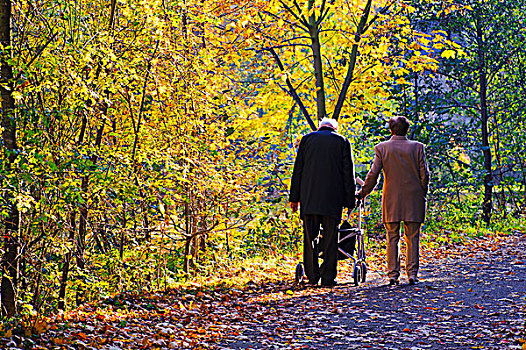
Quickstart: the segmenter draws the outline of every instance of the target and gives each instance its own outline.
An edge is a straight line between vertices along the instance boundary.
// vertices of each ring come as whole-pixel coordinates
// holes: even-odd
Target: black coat
[[[291,182],[289,202],[300,202],[300,215],[313,214],[329,216],[340,218],[343,207],[354,208],[355,204],[355,177],[351,145],[348,139],[327,127],[322,127],[317,131],[307,134],[301,140],[295,162]]]

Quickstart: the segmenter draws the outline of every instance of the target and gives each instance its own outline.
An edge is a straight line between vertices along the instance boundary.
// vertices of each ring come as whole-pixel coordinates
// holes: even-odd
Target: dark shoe
[[[413,278],[409,278],[409,285],[413,285],[417,284],[418,281],[417,278],[411,277]]]
[[[309,280],[311,279],[306,278],[306,284],[310,286],[317,286],[320,280],[320,277],[315,277],[315,279],[313,280]]]
[[[393,278],[389,280],[389,285],[392,286],[399,285],[399,281],[397,279],[393,279]]]
[[[336,281],[326,282],[322,281],[321,286],[324,287],[330,288],[336,286],[337,284],[337,282]]]

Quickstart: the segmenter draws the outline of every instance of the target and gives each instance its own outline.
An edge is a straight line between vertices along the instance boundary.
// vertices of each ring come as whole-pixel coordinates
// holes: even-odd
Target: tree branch
[[[55,38],[59,32],[58,31],[54,33],[48,40],[35,54],[27,64],[26,67],[29,67],[42,53],[45,49]],[[23,72],[20,70],[17,75],[14,79],[15,82],[19,80]]]
[[[504,65],[508,63],[508,59],[513,56],[517,53],[523,51],[525,46],[526,46],[526,41],[521,45],[511,52],[505,56],[503,57],[501,56],[502,59],[499,65],[494,69],[489,72],[488,82],[491,82],[495,76],[501,69]]]
[[[310,45],[305,44],[301,44],[300,43],[296,44],[284,44],[270,47],[273,49],[278,49],[288,47],[309,47],[310,49]],[[271,48],[265,48],[263,50],[268,50]],[[262,50],[257,50],[257,51],[261,51]]]
[[[278,0],[283,7],[295,18],[307,28],[309,27],[308,23],[302,14],[301,16],[301,10],[298,5],[297,7],[300,14],[296,14],[291,7],[290,7],[281,0]],[[296,1],[295,4],[297,5]]]
[[[459,83],[464,87],[469,89],[473,92],[477,93],[478,92],[475,87],[472,86],[465,83],[459,78],[455,77],[452,75],[445,72],[439,71],[437,69],[437,74],[439,74],[446,77],[451,79],[454,80]]]
[[[338,119],[342,109],[347,93],[348,89],[353,78],[354,69],[356,64],[358,52],[359,44],[360,41],[370,13],[372,2],[372,0],[368,0],[361,18],[357,28],[357,32],[355,36],[355,41],[352,47],[351,55],[348,70],[343,84],[338,99],[332,118]]]
[[[384,15],[395,2],[396,1],[394,1],[389,4],[385,6],[375,14],[375,15],[366,25],[363,30],[362,34],[366,32],[379,17],[380,15]]]
[[[264,11],[262,12],[276,19],[281,19],[286,23],[294,27],[296,27],[302,30],[307,31],[307,29],[303,26],[301,26],[296,23],[292,22],[277,15],[268,11]],[[260,19],[263,20],[263,19],[260,13]],[[300,21],[300,23],[304,25],[305,24]],[[258,30],[259,33],[261,33],[261,30]]]
[[[115,12],[116,8],[117,0],[111,0],[111,2],[110,7],[111,5],[110,13],[109,24],[108,28],[111,30],[113,26],[115,16]]]
[[[303,13],[302,12],[301,8],[298,3],[297,0],[293,0],[293,2],[299,14]],[[303,22],[307,29],[311,28],[310,27],[308,22],[306,18],[302,15],[301,16]]]
[[[326,0],[323,0],[322,3],[322,5],[320,11],[320,15],[317,21],[316,21],[318,26],[322,23],[325,17],[329,12],[329,8],[328,7],[326,11],[325,8],[326,4]],[[324,12],[325,10],[325,14]]]
[[[286,83],[289,89],[288,93],[289,93],[298,104],[302,113],[306,119],[309,125],[313,131],[316,130],[316,126],[314,123],[301,99],[297,93],[291,82],[289,77],[287,75],[286,79]],[[280,59],[276,52],[273,48],[269,48],[268,50],[272,55],[281,71],[284,72],[285,70],[283,64]]]
[[[150,58],[150,60],[148,63],[145,80],[144,81],[139,112],[135,133],[135,135],[132,152],[132,164],[135,160],[135,155],[138,142],[139,131],[140,129],[142,116],[144,108],[144,104],[146,92],[147,84],[149,79],[152,62],[151,62],[156,55],[159,45],[159,40],[157,40],[156,46],[153,54]]]

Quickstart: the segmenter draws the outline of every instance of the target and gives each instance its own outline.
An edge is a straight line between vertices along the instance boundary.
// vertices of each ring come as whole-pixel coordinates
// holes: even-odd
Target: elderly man
[[[426,162],[423,143],[408,140],[406,136],[409,128],[409,121],[404,117],[394,117],[389,120],[389,127],[392,135],[390,139],[375,146],[375,158],[359,195],[360,199],[366,197],[376,186],[380,173],[383,169],[384,179],[382,201],[382,220],[387,232],[387,273],[390,285],[398,285],[400,273],[399,245],[400,233],[400,223],[404,221],[404,230],[407,247],[406,266],[406,271],[410,286],[416,283],[419,267],[419,245],[420,227],[425,218],[426,202],[429,180],[429,174]]]
[[[300,215],[303,221],[304,231],[304,259],[305,273],[311,285],[317,285],[321,276],[321,286],[331,287],[336,284],[338,247],[338,226],[341,220],[343,207],[354,208],[355,204],[355,184],[353,159],[351,145],[348,139],[337,133],[338,125],[337,120],[325,118],[319,123],[319,129],[304,136],[300,143],[295,162],[291,183],[289,201],[294,213],[300,206]],[[321,224],[323,228],[323,259],[323,263],[320,270],[317,255],[313,248],[313,240],[318,236]]]

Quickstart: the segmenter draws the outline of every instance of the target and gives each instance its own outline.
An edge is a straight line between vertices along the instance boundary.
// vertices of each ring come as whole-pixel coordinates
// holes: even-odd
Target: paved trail
[[[446,258],[431,258],[421,268],[421,282],[413,287],[402,281],[401,285],[394,287],[387,286],[384,279],[372,273],[368,282],[358,287],[348,284],[329,289],[316,288],[304,293],[288,291],[272,294],[247,296],[237,302],[243,305],[242,312],[232,319],[230,326],[237,329],[221,342],[220,349],[397,349],[525,349],[526,329],[526,244],[524,236],[490,244],[475,244],[451,249],[445,252]]]

